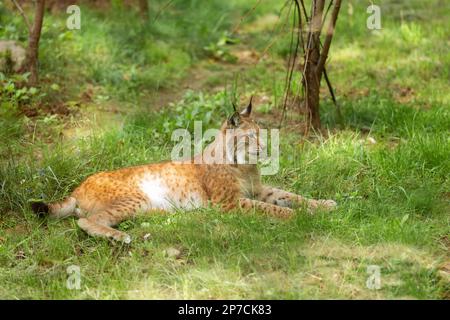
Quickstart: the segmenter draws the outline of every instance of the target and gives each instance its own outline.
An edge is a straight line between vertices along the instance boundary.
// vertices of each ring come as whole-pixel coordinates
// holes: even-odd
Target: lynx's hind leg
[[[133,198],[124,198],[116,201],[105,209],[96,213],[92,214],[85,218],[79,218],[78,223],[79,227],[91,236],[96,236],[111,239],[128,244],[131,242],[131,238],[127,233],[117,230],[111,227],[118,225],[121,222],[133,216],[145,207],[145,203],[144,198]]]
[[[80,218],[78,221],[78,226],[88,234],[92,236],[102,237],[115,240],[127,244],[131,242],[131,237],[126,233],[115,229],[111,227],[111,221],[108,217],[108,215],[105,211],[105,213],[99,213],[91,217],[87,218]]]

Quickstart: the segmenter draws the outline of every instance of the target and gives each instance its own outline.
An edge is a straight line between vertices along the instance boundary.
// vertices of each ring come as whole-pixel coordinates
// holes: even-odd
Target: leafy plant
[[[0,72],[0,97],[3,102],[2,106],[8,105],[16,108],[25,103],[32,104],[41,99],[45,94],[38,89],[34,87],[28,87],[24,86],[28,79],[29,73],[19,74],[15,74],[8,77],[4,74]]]
[[[224,32],[222,36],[220,37],[218,41],[210,43],[209,45],[204,48],[209,55],[215,59],[233,63],[237,61],[237,57],[232,54],[229,49],[228,45],[232,45],[238,43],[239,43],[239,39],[232,37],[229,32]]]

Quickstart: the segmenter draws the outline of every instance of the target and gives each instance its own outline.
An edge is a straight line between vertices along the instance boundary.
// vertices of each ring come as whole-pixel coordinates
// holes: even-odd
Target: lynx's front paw
[[[130,244],[132,240],[130,236],[128,234],[121,232],[119,233],[118,231],[118,233],[113,235],[113,239],[124,244]]]
[[[318,200],[320,206],[324,207],[329,210],[334,210],[337,206],[337,205],[336,201],[332,200]]]
[[[337,207],[337,203],[333,200],[326,200],[320,199],[322,200],[312,200],[309,204],[309,211],[322,210],[330,211],[335,209]]]

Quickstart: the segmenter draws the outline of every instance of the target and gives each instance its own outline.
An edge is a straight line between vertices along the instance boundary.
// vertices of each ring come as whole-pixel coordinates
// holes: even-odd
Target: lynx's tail
[[[74,197],[69,197],[61,201],[48,204],[42,201],[35,201],[31,202],[31,207],[34,212],[39,215],[44,215],[48,214],[50,217],[57,218],[61,218],[76,215],[76,206],[77,202]]]

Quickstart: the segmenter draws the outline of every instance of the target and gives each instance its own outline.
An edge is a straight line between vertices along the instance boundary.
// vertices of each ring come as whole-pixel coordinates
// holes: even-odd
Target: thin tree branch
[[[328,54],[330,48],[331,42],[333,36],[336,23],[341,4],[341,0],[336,0],[332,13],[331,19],[328,28],[324,44],[323,43],[323,47],[317,66],[316,70],[318,78],[320,79],[322,75],[325,64]]]
[[[32,27],[30,22],[19,3],[15,0],[12,0],[12,1],[19,11],[19,12],[23,18],[27,26],[29,33],[31,33]]]
[[[292,30],[290,47],[290,51],[291,55],[289,57],[288,67],[288,71],[286,75],[285,90],[285,94],[282,113],[279,124],[279,128],[281,128],[282,122],[284,118],[287,107],[287,101],[289,93],[291,86],[292,78],[295,67],[296,60],[298,55],[298,51],[300,43],[301,34],[298,35],[296,40],[295,49],[294,53],[292,53],[293,43],[293,38],[295,33],[296,25],[296,14],[297,12],[299,21],[298,28],[298,32],[301,33],[302,22],[301,17],[301,13],[298,1],[294,0],[295,6],[293,23]],[[291,62],[292,59],[292,64]]]
[[[241,17],[240,21],[238,23],[233,29],[231,33],[234,34],[238,31],[239,28],[242,23],[256,8],[261,2],[263,0],[258,0],[254,6],[249,10],[245,13],[243,17]]]
[[[279,28],[279,32],[278,30],[276,36],[275,33],[279,23],[276,24],[273,28],[271,32],[270,39],[271,39],[260,55],[260,57],[258,60],[258,62],[266,55],[268,51],[274,44],[278,39],[277,37],[284,31],[286,30],[286,26],[288,25],[288,19],[286,19],[286,20]],[[291,0],[287,0],[279,12],[278,16],[278,20],[281,20],[283,11],[284,11],[286,7],[288,7],[288,11],[286,16],[289,17],[290,15],[292,4]],[[288,6],[289,3],[289,8]]]
[[[322,24],[322,29],[323,27],[323,26],[325,23],[326,18],[329,12],[329,11],[333,4],[333,0],[330,0],[329,4],[324,14]]]
[[[159,10],[156,14],[153,22],[155,23],[158,19],[159,17],[165,9],[167,9],[173,2],[173,0],[168,0],[166,4],[163,7],[163,8]]]
[[[333,102],[336,108],[338,120],[340,122],[342,122],[342,117],[340,105],[339,105],[335,96],[335,94],[329,78],[327,72],[325,68],[324,67],[323,75],[324,73],[324,78],[326,82]]]
[[[303,0],[301,0],[300,3],[302,6],[303,11],[306,19],[306,22],[308,22],[308,16],[305,5]]]

